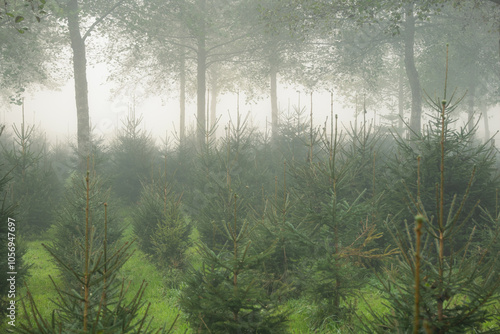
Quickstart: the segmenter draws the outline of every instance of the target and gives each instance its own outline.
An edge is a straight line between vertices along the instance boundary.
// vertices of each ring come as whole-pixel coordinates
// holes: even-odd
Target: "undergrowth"
[[[136,291],[145,279],[148,285],[145,291],[144,299],[151,303],[148,314],[153,318],[152,322],[153,328],[158,328],[173,322],[179,313],[178,300],[180,289],[167,288],[166,278],[162,272],[157,269],[146,255],[134,245],[134,255],[121,267],[120,278],[124,278],[129,287],[129,291]],[[26,280],[35,298],[39,303],[39,307],[43,316],[49,318],[55,307],[51,300],[56,297],[54,288],[50,280],[49,274],[58,284],[61,280],[60,274],[50,255],[41,245],[48,243],[47,234],[43,240],[29,241],[27,246],[28,250],[25,256],[26,263],[31,264],[30,276]],[[315,333],[319,334],[342,333],[352,333],[351,324],[331,321],[326,319],[320,328],[312,329],[311,318],[314,314],[314,306],[306,298],[290,299],[283,304],[283,308],[290,311],[289,324],[289,333]],[[364,312],[367,308],[366,302],[379,310],[385,310],[380,294],[368,285],[361,289],[366,301],[358,300],[357,304],[359,312]],[[191,329],[181,313],[175,324],[175,333],[192,333]],[[123,232],[123,241],[132,241],[134,237],[130,224]],[[189,251],[192,263],[196,266],[199,261],[194,255],[196,248],[192,247]],[[199,234],[195,229],[190,237],[194,240],[199,239]],[[25,288],[21,288],[19,295],[25,295]],[[17,319],[22,319],[22,312]]]

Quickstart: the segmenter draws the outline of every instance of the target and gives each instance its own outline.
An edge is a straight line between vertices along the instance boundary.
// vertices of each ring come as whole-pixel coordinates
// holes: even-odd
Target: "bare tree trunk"
[[[474,117],[475,97],[475,88],[473,84],[469,87],[469,92],[468,119],[468,129],[470,133],[473,129],[474,125]]]
[[[179,124],[180,130],[180,144],[184,144],[185,140],[185,110],[186,88],[186,84],[185,61],[185,57],[184,50],[181,50],[180,56],[179,73],[180,78],[179,82],[180,88],[179,102],[180,112],[180,126]]]
[[[77,114],[77,140],[79,159],[79,169],[86,170],[86,160],[90,153],[90,123],[89,114],[88,91],[87,75],[86,70],[86,50],[85,41],[82,37],[80,30],[79,17],[79,8],[77,0],[70,0],[67,7],[68,11],[67,17],[72,51],[73,51],[73,61],[75,88],[75,95]]]
[[[207,59],[206,44],[206,38],[205,23],[204,21],[200,23],[200,30],[197,43],[197,144],[199,149],[201,149],[205,143],[206,123],[205,109],[206,97],[206,63]],[[199,0],[200,12],[204,15],[206,6],[206,0]]]
[[[483,108],[482,115],[484,123],[485,139],[485,141],[490,139],[490,133],[488,115],[487,107],[486,104]]]
[[[404,116],[404,75],[401,67],[400,70],[398,81],[398,115],[399,113],[398,128],[401,135],[404,131],[403,127],[404,123],[403,124]]]
[[[271,110],[271,120],[272,138],[276,140],[278,133],[278,114],[277,91],[277,67],[274,61],[275,60],[271,60],[270,65],[270,88]]]
[[[206,126],[205,108],[206,98],[206,61],[205,38],[203,37],[199,39],[198,49],[197,66],[197,139],[199,149],[203,146],[205,140]]]
[[[216,113],[217,105],[217,99],[219,92],[218,81],[219,79],[218,66],[214,66],[211,68],[211,72],[210,85],[211,90],[210,113],[210,127],[212,130],[215,126],[217,118],[217,111]]]
[[[421,134],[421,125],[422,103],[421,88],[418,74],[415,63],[414,54],[415,24],[415,19],[413,9],[414,5],[413,1],[406,6],[406,16],[404,37],[405,51],[404,62],[405,60],[405,67],[411,90],[412,102],[411,109],[410,126],[411,130],[417,134]]]

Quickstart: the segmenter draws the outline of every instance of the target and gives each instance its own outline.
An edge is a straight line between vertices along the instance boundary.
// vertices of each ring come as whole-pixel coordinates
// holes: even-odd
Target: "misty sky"
[[[66,84],[55,90],[28,91],[25,101],[25,121],[30,124],[40,125],[49,140],[67,142],[69,136],[72,141],[76,141],[76,113],[73,80],[69,79]],[[106,82],[106,65],[90,66],[88,70],[90,114],[95,133],[109,139],[113,138],[117,126],[121,125],[134,105],[134,96],[118,96],[112,93],[113,85]],[[179,117],[179,110],[176,92],[171,92],[169,99],[136,97],[135,107],[136,117],[143,116],[142,127],[156,138],[159,145],[168,132],[170,139],[174,139],[174,132],[178,131]],[[251,122],[263,130],[270,111],[269,98],[264,96],[257,101],[247,103],[243,94],[240,94],[240,111],[244,117],[249,111]],[[288,88],[280,86],[279,99],[280,111],[296,108],[300,100],[301,107],[306,109],[307,118],[310,111],[310,97],[309,93],[296,87]],[[237,93],[227,93],[220,96],[217,109],[220,118],[218,135],[221,134],[230,117],[236,120],[237,100]],[[330,93],[323,91],[313,92],[313,109],[315,125],[322,125],[330,114]],[[355,105],[334,97],[334,113],[339,114],[339,121],[346,126],[354,120]],[[10,130],[13,123],[21,124],[21,107],[11,106],[10,110],[3,108],[2,121]],[[196,96],[191,96],[187,103],[186,115],[188,128],[194,127],[196,107]],[[490,109],[490,133],[500,130],[500,106],[496,106]],[[379,107],[367,105],[367,119],[372,122],[374,111],[378,112],[376,123],[388,122],[380,118],[380,113],[389,112]],[[483,121],[479,125],[480,137],[483,132]],[[459,124],[463,124],[466,118],[462,114]],[[361,96],[358,107],[362,106]]]
[[[57,90],[44,90],[33,92],[27,92],[25,100],[25,120],[27,124],[41,125],[41,129],[45,131],[50,140],[66,141],[69,135],[71,140],[75,140],[77,122],[73,80],[69,79],[66,84],[62,86]],[[134,105],[134,96],[116,96],[112,92],[114,86],[106,81],[106,69],[104,65],[89,67],[88,76],[90,113],[92,125],[96,134],[112,138],[118,124],[120,127]],[[164,139],[167,132],[172,138],[178,129],[179,115],[178,101],[173,91],[170,99],[136,97],[135,108],[136,117],[143,116],[143,128],[158,138]],[[239,111],[244,117],[249,112],[252,123],[261,129],[265,129],[266,119],[270,113],[269,99],[264,96],[257,101],[247,102],[244,95],[240,94]],[[289,107],[292,111],[300,102],[301,108],[305,108],[308,117],[310,110],[310,96],[308,92],[294,88],[280,87],[279,98],[280,109],[287,113]],[[230,117],[235,120],[237,113],[237,93],[227,93],[220,96],[217,108],[220,118],[218,134],[220,134]],[[323,91],[313,93],[313,103],[314,121],[315,125],[322,125],[330,114],[330,93]],[[20,106],[11,106],[10,110],[4,109],[1,120],[10,128],[13,122],[20,124],[22,119]],[[334,112],[339,114],[339,121],[347,123],[353,120],[354,106],[350,108],[344,106],[337,98],[334,104]],[[196,108],[196,97],[192,96],[188,101],[186,114],[188,127],[194,127]]]

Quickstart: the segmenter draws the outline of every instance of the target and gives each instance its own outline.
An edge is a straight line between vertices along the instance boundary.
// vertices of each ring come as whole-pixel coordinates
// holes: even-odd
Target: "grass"
[[[152,320],[152,328],[170,327],[178,315],[180,315],[175,324],[173,333],[192,333],[189,325],[180,313],[177,301],[181,290],[167,288],[165,275],[154,266],[149,258],[133,244],[134,253],[121,269],[119,278],[129,285],[129,294],[130,298],[137,291],[144,279],[147,284],[143,300],[151,304],[148,313]],[[49,275],[54,278],[56,284],[62,283],[58,270],[49,254],[41,244],[49,242],[45,240],[27,241],[27,251],[24,258],[27,264],[31,266],[26,282],[36,301],[39,309],[45,318],[49,319],[54,308],[51,299],[55,297],[55,291]],[[304,334],[313,333],[318,334],[353,333],[353,322],[357,321],[356,316],[348,322],[342,322],[326,319],[319,328],[312,329],[310,325],[315,309],[306,296],[301,298],[289,300],[282,307],[290,311],[289,324],[290,333],[297,334]],[[363,297],[356,300],[358,315],[364,315],[368,321],[370,317],[369,311],[370,309],[380,314],[387,312],[383,297],[375,287],[370,285],[363,288],[361,292]],[[133,236],[131,228],[127,228],[124,234],[123,241],[133,241]],[[498,327],[497,320],[493,320],[483,326],[483,329],[494,329]],[[19,306],[17,322],[22,321],[22,310]],[[18,296],[24,296],[27,288],[21,287]],[[492,308],[493,313],[498,315],[498,311],[493,309],[497,306],[493,304]],[[141,316],[145,310],[147,305],[142,308]],[[372,282],[375,286],[377,281]]]
[[[138,248],[137,244],[132,244],[133,254],[120,270],[119,279],[123,279],[126,285],[129,285],[128,296],[132,297],[139,289],[143,281],[148,284],[142,299],[146,302],[139,315],[143,315],[148,304],[150,304],[148,312],[153,328],[170,327],[177,317],[174,327],[174,333],[193,333],[179,309],[178,300],[181,291],[176,288],[168,288],[168,277],[154,266],[149,258]],[[27,242],[27,251],[24,257],[25,262],[31,266],[26,282],[35,299],[38,308],[45,319],[50,319],[51,314],[55,307],[51,300],[55,297],[55,290],[49,276],[53,278],[56,284],[61,284],[61,279],[58,269],[49,253],[43,248],[42,243],[50,243],[50,234],[46,234],[41,240]],[[353,315],[351,320],[341,321],[330,319],[325,319],[318,328],[311,328],[312,319],[314,319],[315,307],[306,296],[296,299],[291,299],[283,304],[283,309],[290,311],[289,322],[289,332],[295,334],[305,334],[309,333],[322,334],[345,333],[355,333],[354,327],[358,319]],[[362,297],[345,301],[347,303],[354,302],[357,307],[357,314],[370,321],[370,310],[380,314],[388,312],[382,293],[376,287],[378,283],[375,278],[372,278],[371,284],[364,287],[361,292]],[[130,224],[125,230],[121,242],[132,242],[134,238],[132,228]],[[194,245],[189,251],[190,257],[195,266],[200,265]],[[498,328],[498,319],[493,319],[484,325],[482,329],[493,329]],[[23,314],[19,303],[17,323],[21,322]],[[20,287],[18,296],[26,296],[26,287]],[[492,312],[498,318],[497,305],[491,305]],[[192,236],[193,242],[198,239],[196,229]]]
[[[128,294],[131,298],[138,290],[144,279],[147,284],[143,300],[151,303],[148,313],[152,321],[152,328],[170,327],[179,313],[176,302],[179,291],[165,289],[162,275],[139,249],[133,245],[134,252],[131,258],[125,263],[120,272],[119,278],[123,279],[128,288]],[[49,276],[53,278],[56,284],[62,283],[59,271],[51,256],[41,244],[50,242],[45,240],[27,241],[27,251],[24,257],[27,264],[31,266],[26,282],[35,300],[37,307],[45,319],[50,319],[55,306],[52,300],[56,297],[55,290]],[[175,333],[189,333],[188,326],[181,316],[175,323]],[[19,304],[17,321],[25,321],[21,306],[20,299],[18,299]],[[129,227],[124,234],[123,240],[129,242],[133,239]],[[27,289],[23,286],[19,291],[18,296],[26,296]],[[140,315],[144,314],[147,304],[142,309]]]
[[[135,293],[139,288],[143,281],[147,282],[147,287],[143,299],[151,304],[148,313],[150,317],[153,317],[152,324],[153,328],[165,327],[170,328],[180,311],[177,304],[177,298],[180,291],[178,290],[165,288],[165,277],[149,260],[147,256],[134,245],[134,254],[122,267],[120,273],[121,278],[130,283],[130,289],[131,294]],[[189,327],[182,317],[179,317],[175,324],[175,333],[189,333]],[[146,308],[142,309],[141,316]],[[125,239],[128,237],[126,232]]]
[[[61,284],[60,272],[48,251],[42,245],[42,243],[46,244],[51,242],[47,240],[27,241],[27,251],[24,256],[24,260],[27,265],[31,266],[28,272],[28,276],[24,281],[35,298],[38,308],[42,315],[46,318],[50,317],[54,308],[52,300],[55,296],[55,288],[50,278],[51,276],[56,284]],[[18,299],[18,316],[17,321],[23,321],[24,313],[21,306],[21,298],[26,297],[27,288],[24,286],[19,288]]]
[[[132,244],[133,253],[131,257],[123,266],[120,271],[119,278],[124,280],[125,284],[129,286],[129,296],[132,297],[144,281],[148,284],[142,300],[147,301],[140,314],[144,314],[148,303],[150,303],[148,314],[152,321],[152,328],[169,327],[179,315],[174,327],[174,333],[191,333],[189,325],[180,313],[177,301],[180,293],[179,289],[167,289],[167,277],[151,263],[150,259],[134,244]],[[61,283],[58,270],[49,253],[43,248],[42,243],[47,243],[50,236],[46,235],[43,240],[27,242],[27,252],[25,256],[26,263],[31,265],[30,274],[26,281],[43,316],[48,320],[55,307],[51,300],[55,297],[55,290],[48,275],[52,276],[57,284]],[[302,298],[288,301],[282,306],[291,312],[289,320],[290,333],[314,333],[318,334],[341,333],[347,333],[348,324],[336,323],[332,321],[325,321],[320,329],[310,329],[310,319],[314,312],[314,307],[306,297]],[[367,289],[364,294],[368,299],[372,308],[376,305],[381,305],[382,297]],[[125,230],[121,242],[134,242],[132,227],[130,225]],[[196,266],[197,262],[195,245],[189,252]],[[358,306],[361,312],[366,309],[364,302],[360,301]],[[26,295],[26,288],[22,288],[20,295]],[[192,239],[197,239],[197,231],[194,230]],[[22,313],[18,319],[22,319]]]

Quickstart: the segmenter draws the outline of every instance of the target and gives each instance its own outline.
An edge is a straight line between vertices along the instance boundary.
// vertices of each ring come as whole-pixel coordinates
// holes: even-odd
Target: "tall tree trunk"
[[[217,100],[219,92],[218,81],[219,79],[218,66],[214,66],[211,68],[210,89],[211,94],[210,107],[210,127],[212,130],[215,126],[217,119],[217,111],[216,113],[217,105]]]
[[[184,144],[185,140],[185,111],[186,89],[186,82],[185,61],[185,57],[184,50],[181,50],[180,56],[179,73],[179,77],[180,93],[179,97],[180,117],[180,125],[179,123],[180,131],[180,144]]]
[[[277,91],[277,67],[274,59],[271,59],[270,64],[270,88],[271,110],[271,120],[272,138],[276,140],[278,133],[278,114]]]
[[[197,68],[197,142],[199,148],[203,147],[205,141],[206,125],[205,109],[206,97],[206,59],[205,40],[205,36],[199,38],[198,43]]]
[[[79,17],[79,6],[77,0],[70,0],[68,4],[68,12],[67,17],[70,36],[71,46],[73,53],[73,61],[75,88],[75,95],[77,114],[77,140],[79,159],[79,169],[86,170],[86,160],[90,153],[90,125],[89,114],[88,89],[86,67],[86,50],[85,41],[82,37],[80,30]]]
[[[484,123],[485,139],[485,141],[490,139],[490,133],[488,116],[486,104],[483,108],[482,115]]]
[[[475,87],[472,83],[469,88],[469,92],[468,119],[468,128],[469,132],[473,130],[474,126],[474,118],[475,98]]]
[[[412,100],[411,110],[410,125],[411,130],[417,134],[421,134],[421,125],[422,103],[421,88],[418,74],[415,63],[414,54],[415,24],[415,19],[413,9],[414,5],[413,1],[406,6],[406,16],[404,37],[405,53],[404,60],[406,73],[410,84]]]
[[[404,123],[403,124],[404,116],[404,73],[401,65],[400,69],[398,81],[398,115],[399,113],[398,128],[401,135],[402,135],[404,131],[403,127]],[[402,61],[401,64],[403,63]]]
[[[205,143],[206,125],[205,109],[206,97],[206,62],[207,58],[206,45],[206,32],[204,18],[200,25],[200,29],[197,44],[197,144],[199,149],[201,149]],[[206,0],[199,0],[200,12],[205,15]]]

